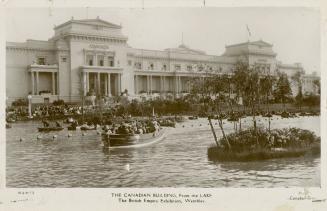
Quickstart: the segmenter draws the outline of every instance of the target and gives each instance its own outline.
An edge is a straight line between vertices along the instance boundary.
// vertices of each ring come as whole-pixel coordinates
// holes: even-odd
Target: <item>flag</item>
[[[251,35],[251,33],[249,28],[247,24],[246,26],[247,30],[249,34],[250,37]]]

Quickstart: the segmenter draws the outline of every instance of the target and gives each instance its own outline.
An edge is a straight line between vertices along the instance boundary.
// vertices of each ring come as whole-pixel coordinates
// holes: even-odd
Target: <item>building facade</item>
[[[94,93],[104,96],[113,96],[118,95],[126,89],[131,96],[148,95],[159,95],[188,93],[190,89],[190,79],[197,77],[205,77],[211,74],[219,74],[232,73],[237,62],[241,60],[246,62],[250,65],[256,65],[264,74],[276,74],[276,70],[284,72],[290,76],[298,71],[303,71],[301,64],[283,64],[275,59],[277,54],[273,52],[272,45],[261,40],[226,46],[225,53],[220,56],[208,55],[203,51],[192,49],[183,44],[175,48],[169,48],[161,51],[157,50],[134,49],[127,44],[128,38],[122,34],[122,26],[98,19],[76,20],[72,19],[54,28],[54,36],[47,41],[29,40],[23,43],[7,42],[6,51],[6,85],[7,104],[19,98],[25,98],[32,94],[32,103],[52,102],[59,99],[69,102],[79,102],[85,96]]]

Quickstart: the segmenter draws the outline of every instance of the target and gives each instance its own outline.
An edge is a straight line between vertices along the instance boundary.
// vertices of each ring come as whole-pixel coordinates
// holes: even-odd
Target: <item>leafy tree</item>
[[[321,89],[320,80],[317,79],[313,81],[314,85],[316,86],[318,90],[318,94],[320,95]]]
[[[298,89],[298,92],[295,98],[297,106],[298,105],[299,107],[301,111],[302,100],[303,102],[302,86],[302,75],[305,73],[301,71],[297,71],[291,78],[293,82],[297,85]]]
[[[282,102],[285,111],[285,104],[290,94],[291,96],[292,92],[292,89],[291,91],[290,83],[286,74],[284,73],[279,73],[279,77],[276,85],[276,89],[274,93],[275,98],[278,102]]]

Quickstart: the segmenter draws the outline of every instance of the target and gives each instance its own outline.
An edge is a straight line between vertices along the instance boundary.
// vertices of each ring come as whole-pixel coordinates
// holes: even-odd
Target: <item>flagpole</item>
[[[249,24],[246,24],[246,28],[248,33],[248,43],[250,41],[251,33],[250,29],[248,25]]]

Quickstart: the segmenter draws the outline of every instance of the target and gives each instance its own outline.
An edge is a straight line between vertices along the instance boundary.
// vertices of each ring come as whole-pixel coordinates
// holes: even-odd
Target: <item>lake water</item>
[[[43,140],[37,140],[37,127],[41,125],[36,122],[13,123],[13,128],[7,130],[6,154],[7,158],[6,167],[6,179],[7,187],[103,187],[209,187],[213,188],[226,187],[287,187],[320,186],[320,158],[305,157],[281,159],[251,162],[210,162],[207,157],[207,147],[215,143],[206,118],[198,120],[188,120],[177,125],[176,129],[169,130],[167,136],[163,141],[147,147],[134,149],[104,150],[99,135],[94,131],[88,132],[83,136],[81,131],[64,131],[43,135]],[[320,117],[303,117],[287,119],[274,118],[271,128],[298,127],[314,131],[316,135],[320,135]],[[223,125],[227,131],[232,131],[233,125],[227,122]],[[246,118],[243,122],[243,126],[251,124],[250,118]],[[258,123],[262,125],[266,124],[266,120],[262,118]],[[51,139],[54,133],[58,136],[55,140]],[[217,135],[221,135],[216,124]],[[72,133],[72,137],[67,137],[68,133]],[[21,137],[25,139],[21,142],[19,141]]]

